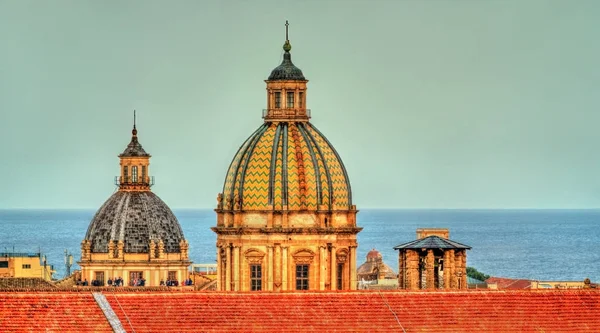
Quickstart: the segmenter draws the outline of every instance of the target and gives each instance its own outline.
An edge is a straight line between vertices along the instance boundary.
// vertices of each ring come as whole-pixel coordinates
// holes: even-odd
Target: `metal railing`
[[[115,176],[115,180],[114,181],[116,186],[125,185],[142,185],[153,186],[155,182],[154,180],[154,176],[146,177],[132,177],[128,176],[128,177]]]
[[[311,118],[311,109],[304,109],[298,110],[292,109],[283,108],[279,109],[262,109],[262,117],[263,119],[268,117],[277,118],[301,117]]]

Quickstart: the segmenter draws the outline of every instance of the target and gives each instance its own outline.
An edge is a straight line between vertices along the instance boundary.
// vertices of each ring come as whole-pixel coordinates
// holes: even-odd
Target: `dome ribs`
[[[283,153],[288,151],[288,124],[283,122],[283,129],[282,156],[282,208],[288,205],[288,177],[287,152],[286,154],[286,158],[283,158]]]
[[[240,208],[243,203],[242,201],[243,197],[244,180],[246,171],[249,163],[250,158],[258,142],[267,130],[269,128],[269,124],[265,124],[262,128],[260,132],[255,135],[250,143],[246,148],[244,152],[245,156],[244,160],[238,165],[235,179],[234,180],[234,186],[232,187],[231,200],[235,195],[235,190],[236,180],[238,177],[240,178],[238,192],[238,196],[240,200]],[[240,171],[240,167],[242,167],[242,171]]]
[[[352,204],[352,193],[350,181],[347,171],[340,156],[326,136],[323,135],[314,125],[310,124],[309,123],[310,128],[316,132],[327,144],[334,154],[335,155],[344,175],[345,180],[347,188],[348,202],[348,203],[349,208]]]
[[[240,197],[235,198],[239,203],[239,209],[244,210],[258,210],[267,209],[268,203],[270,180],[270,168],[272,152],[272,145],[277,125],[271,124],[258,141],[253,149],[250,153],[250,158],[243,173],[243,180],[241,187]]]
[[[298,126],[302,134],[307,142],[311,145],[315,147],[323,164],[323,167],[325,171],[326,179],[328,187],[328,202],[329,208],[331,211],[333,200],[333,189],[331,177],[328,165],[321,148],[311,133],[305,127],[304,129],[304,124],[299,123]],[[318,162],[315,162],[315,169],[319,169]],[[322,204],[322,198],[320,198],[320,204]],[[312,139],[309,142],[308,138]],[[321,173],[319,171],[319,178]]]
[[[276,171],[276,166],[278,149],[279,143],[281,136],[281,126],[277,126],[273,142],[270,167],[269,187],[268,192],[268,204],[273,206],[273,199],[274,195],[273,195],[275,179]]]
[[[305,211],[306,207],[306,177],[304,167],[302,148],[301,149],[300,139],[298,131],[297,126],[291,127],[293,140],[294,140],[294,144],[296,153],[296,158],[298,166],[298,177],[300,197],[301,205],[300,209]],[[318,194],[320,192],[317,190]]]
[[[268,124],[265,123],[257,128],[244,142],[239,148],[235,155],[234,159],[232,161],[229,165],[225,183],[223,187],[223,195],[225,196],[227,192],[231,193],[232,198],[235,185],[235,178],[237,175],[237,169],[242,158],[246,151],[247,145],[254,137],[258,133]]]

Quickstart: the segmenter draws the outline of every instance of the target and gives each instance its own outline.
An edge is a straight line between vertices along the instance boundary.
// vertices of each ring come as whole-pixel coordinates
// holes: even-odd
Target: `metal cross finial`
[[[286,41],[289,40],[288,35],[288,28],[289,24],[287,19],[286,21],[286,25],[285,23],[286,29]]]

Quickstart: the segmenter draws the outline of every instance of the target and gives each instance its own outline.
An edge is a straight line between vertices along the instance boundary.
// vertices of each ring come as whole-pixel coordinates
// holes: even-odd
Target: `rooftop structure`
[[[17,278],[40,278],[47,281],[51,281],[55,272],[53,265],[49,265],[46,260],[46,256],[40,252],[34,253],[8,252],[2,252],[0,255],[0,278],[6,277]]]
[[[468,288],[466,269],[466,250],[471,250],[469,246],[448,239],[450,230],[446,229],[431,228],[433,229],[417,229],[417,240],[397,245],[394,249],[399,251],[399,267],[398,282],[399,288],[415,290],[420,289],[464,289]]]

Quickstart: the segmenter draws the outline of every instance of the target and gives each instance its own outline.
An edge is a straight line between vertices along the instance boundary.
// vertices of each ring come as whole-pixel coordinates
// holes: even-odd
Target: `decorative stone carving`
[[[115,247],[115,243],[113,240],[109,240],[108,243],[108,259],[112,259],[115,258],[115,252],[116,248]]]
[[[164,259],[164,243],[162,239],[159,239],[158,246],[158,258],[160,259]]]
[[[307,249],[303,249],[298,251],[297,251],[292,255],[296,264],[310,264],[313,262],[315,254],[311,251]]]
[[[244,252],[244,255],[246,259],[249,264],[262,264],[263,259],[265,255],[265,253],[257,249],[252,248]]]
[[[188,260],[189,258],[189,243],[185,240],[182,239],[179,244],[180,245],[181,253],[181,260]]]
[[[124,257],[124,244],[123,240],[119,240],[117,244],[117,257],[121,259],[125,258]]]
[[[150,259],[154,259],[156,257],[156,253],[155,249],[156,245],[153,239],[151,239],[149,243],[149,257]]]
[[[89,240],[85,239],[84,239],[81,244],[82,258],[82,260],[91,260],[91,243]]]
[[[222,193],[218,193],[217,198],[217,208],[222,209],[223,207],[223,195]]]
[[[345,263],[347,262],[348,254],[348,250],[344,249],[341,249],[337,251],[336,255],[336,259],[337,263]]]
[[[240,202],[240,198],[241,197],[237,196],[235,198],[235,203],[234,210],[240,210],[241,206]]]

